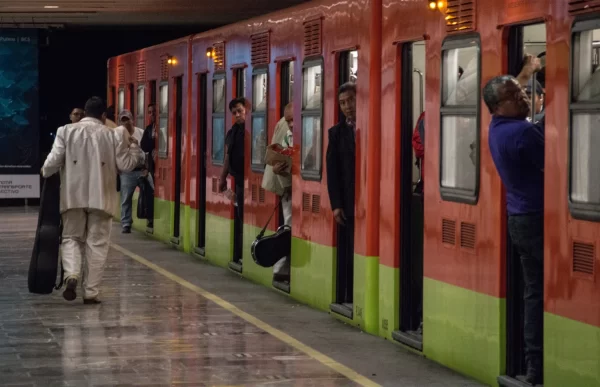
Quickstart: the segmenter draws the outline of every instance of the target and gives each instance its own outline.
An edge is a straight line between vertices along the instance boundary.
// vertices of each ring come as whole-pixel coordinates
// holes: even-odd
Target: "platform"
[[[318,386],[437,386],[468,387],[481,385],[388,341],[364,333],[344,324],[324,313],[301,305],[277,291],[254,284],[226,270],[207,264],[138,233],[121,235],[119,225],[114,224],[111,249],[101,291],[102,305],[83,305],[80,292],[76,301],[66,302],[59,291],[50,296],[31,295],[27,289],[27,273],[37,219],[37,208],[0,209],[0,381],[3,386]]]

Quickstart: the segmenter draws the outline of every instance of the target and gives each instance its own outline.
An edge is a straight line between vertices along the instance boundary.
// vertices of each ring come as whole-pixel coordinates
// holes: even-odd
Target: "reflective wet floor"
[[[0,208],[0,385],[5,386],[333,386],[381,385],[386,386],[477,386],[481,385],[402,348],[343,324],[324,313],[299,304],[276,291],[253,284],[226,270],[209,265],[138,233],[121,235],[118,224],[114,224],[111,250],[101,289],[102,305],[83,305],[80,292],[76,301],[68,302],[61,297],[62,291],[46,296],[29,294],[27,287],[27,274],[37,221],[37,208]]]

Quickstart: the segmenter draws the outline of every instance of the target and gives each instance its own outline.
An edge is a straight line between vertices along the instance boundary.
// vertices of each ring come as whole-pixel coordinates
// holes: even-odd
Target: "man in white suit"
[[[109,248],[112,217],[118,204],[118,196],[115,176],[118,171],[130,171],[139,166],[144,160],[144,155],[134,139],[125,131],[114,131],[104,125],[106,117],[106,106],[100,97],[92,97],[85,104],[85,117],[77,123],[58,128],[53,147],[42,168],[43,177],[48,177],[60,171],[61,182],[60,205],[63,227],[61,250],[66,286],[62,296],[69,301],[74,300],[83,262],[86,262],[82,281],[84,304],[98,304],[99,289]]]

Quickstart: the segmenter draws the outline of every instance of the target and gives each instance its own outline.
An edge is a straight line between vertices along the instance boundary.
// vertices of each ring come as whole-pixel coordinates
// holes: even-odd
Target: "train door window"
[[[167,80],[159,85],[159,127],[158,150],[158,154],[160,158],[166,158],[168,151],[168,135],[169,113],[169,84]]]
[[[423,334],[423,237],[424,211],[423,186],[421,171],[424,152],[425,125],[420,120],[424,111],[425,91],[424,85],[425,77],[425,45],[422,41],[402,45],[402,53],[401,94],[399,99],[403,103],[399,106],[401,110],[400,145],[400,198],[400,222],[401,240],[399,280],[400,284],[399,330],[391,332],[394,339],[418,350],[422,350]],[[413,142],[414,127],[418,127],[419,141]]]
[[[358,59],[358,51],[348,51],[340,53],[339,64],[339,85],[349,82],[355,83],[357,79]],[[343,114],[339,108],[338,118],[340,121],[344,119]]]
[[[285,108],[286,105],[293,101],[294,75],[294,62],[292,61],[282,63],[281,72],[281,90],[280,117],[283,117]]]
[[[115,102],[116,88],[115,86],[111,86],[110,89],[110,93],[108,97],[107,106],[115,105],[114,104]],[[114,120],[114,117],[108,117],[109,119]]]
[[[118,91],[118,103],[117,107],[118,109],[116,113],[118,115],[121,111],[125,109],[125,89],[122,87],[120,87]]]
[[[136,126],[139,128],[144,129],[146,125],[145,124],[145,85],[139,85],[137,89],[137,96],[136,119]]]
[[[268,81],[268,75],[266,67],[253,71],[252,84],[253,89],[252,106],[252,148],[251,152],[252,167],[254,171],[262,172],[264,168],[264,160],[267,144],[267,103]]]
[[[135,115],[135,111],[134,110],[136,106],[135,104],[134,85],[132,84],[128,84],[128,98],[129,96],[128,104],[128,108],[132,113],[132,115]]]
[[[213,108],[212,121],[212,162],[216,165],[222,165],[224,158],[225,121],[226,80],[224,74],[214,75],[213,84],[213,99],[212,104]]]
[[[301,173],[303,178],[307,180],[320,180],[321,176],[322,158],[322,108],[323,91],[322,87],[323,83],[323,63],[321,59],[306,61],[303,67],[303,94],[301,125],[302,129],[301,150]]]
[[[479,145],[480,71],[480,50],[478,37],[445,40],[442,49],[443,64],[442,83],[441,126],[441,167],[441,195],[444,200],[455,201],[474,204],[477,200],[479,179],[478,165],[479,161]]]
[[[570,114],[571,118],[570,129],[570,178],[569,190],[571,212],[576,218],[596,221],[600,221],[600,181],[597,177],[597,171],[600,164],[600,153],[596,151],[600,145],[600,132],[598,128],[600,124],[600,20],[590,20],[576,23],[573,27],[571,77],[572,81],[571,88]]]
[[[506,375],[499,376],[498,383],[502,386],[515,386],[517,375],[524,375],[526,371],[525,346],[524,339],[524,283],[520,257],[510,237],[506,220],[502,220],[499,224],[504,224],[506,228],[506,277]],[[510,27],[508,38],[508,70],[511,75],[518,76],[522,69],[524,62],[524,55],[529,54],[536,56],[544,55],[546,48],[546,26],[542,24],[524,25]]]
[[[245,68],[239,68],[235,70],[236,89],[235,90],[236,92],[235,96],[236,98],[240,97],[244,97],[247,95],[246,92]]]

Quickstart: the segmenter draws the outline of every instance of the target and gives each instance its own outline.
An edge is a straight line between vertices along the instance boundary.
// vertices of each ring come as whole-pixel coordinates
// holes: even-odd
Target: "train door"
[[[239,192],[235,192],[237,205],[234,218],[234,241],[233,260],[229,266],[231,269],[238,272],[242,272],[243,244],[243,231],[244,199],[244,191],[242,188]],[[235,97],[246,97],[245,68],[234,69]],[[245,176],[241,176],[242,184],[235,183],[235,185],[240,186],[244,185]]]
[[[501,376],[497,379],[501,386],[510,387],[519,385],[520,381],[527,370],[525,355],[524,330],[524,282],[520,257],[511,241],[508,229],[506,229],[506,317],[506,346],[506,375]],[[515,77],[520,73],[523,63],[524,55],[529,54],[540,57],[544,66],[546,46],[546,24],[535,24],[523,26],[512,26],[509,32],[508,49],[508,72]],[[539,73],[533,77],[535,81],[539,81],[543,90],[546,84]],[[533,99],[540,97],[535,95],[536,91],[533,87]],[[531,110],[533,115],[531,118],[535,120],[535,111]]]
[[[399,330],[392,333],[394,339],[418,350],[422,350],[423,294],[423,239],[424,221],[423,180],[422,169],[425,128],[424,122],[419,121],[424,110],[425,94],[425,41],[404,44],[402,51],[402,94],[401,129],[400,209],[401,213],[400,222],[401,238],[400,263],[400,303]],[[418,127],[419,136],[413,147],[413,130]]]
[[[174,201],[173,232],[173,237],[172,242],[179,245],[180,231],[181,203],[181,174],[182,164],[181,160],[182,156],[182,127],[183,123],[182,116],[182,107],[183,81],[182,76],[175,78],[176,95],[175,122],[175,153],[174,157],[175,165]]]
[[[284,117],[285,108],[293,99],[294,71],[294,61],[288,61],[281,64],[280,79],[280,112],[279,117]],[[290,275],[284,280],[280,280],[278,276],[274,276],[273,283],[274,287],[284,292],[288,293],[290,292],[291,278],[291,272],[292,268],[290,264]],[[285,225],[283,211],[280,205],[279,212],[279,217],[278,222],[280,226]]]
[[[342,226],[338,226],[336,277],[336,302],[331,306],[331,310],[350,319],[353,319],[354,259],[354,232],[340,232]],[[358,51],[347,51],[340,53],[339,59],[339,68],[338,87],[348,82],[356,82],[357,77],[358,59]],[[346,119],[339,108],[338,117],[339,121]],[[348,224],[343,227],[354,227]],[[336,93],[336,102],[337,100],[337,91]],[[345,247],[341,248],[342,244]]]
[[[198,130],[198,181],[198,212],[197,245],[196,252],[205,257],[206,225],[206,192],[207,186],[206,182],[207,172],[207,85],[207,74],[200,74],[198,77],[198,96],[197,100],[199,105],[197,108],[198,116],[198,122],[197,126]]]

